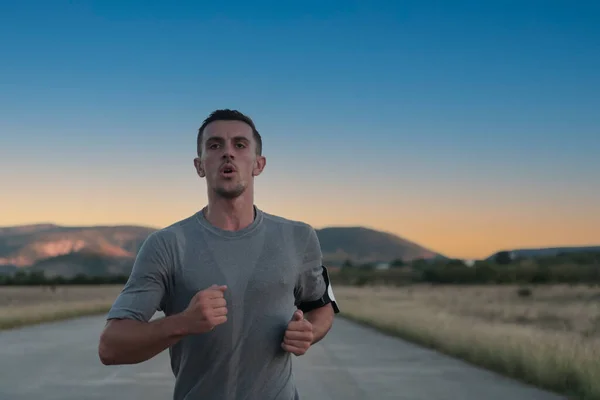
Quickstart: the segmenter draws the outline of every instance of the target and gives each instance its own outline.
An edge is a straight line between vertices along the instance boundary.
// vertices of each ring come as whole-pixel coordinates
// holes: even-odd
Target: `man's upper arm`
[[[295,290],[296,306],[304,313],[331,303],[335,313],[339,313],[339,309],[333,291],[327,268],[323,265],[322,254],[319,241],[315,230],[311,227],[309,231],[298,281]]]
[[[137,255],[130,275],[127,282],[108,313],[107,319],[131,319],[148,322],[156,311],[164,310],[169,289],[171,259],[163,236],[153,231],[143,243]]]

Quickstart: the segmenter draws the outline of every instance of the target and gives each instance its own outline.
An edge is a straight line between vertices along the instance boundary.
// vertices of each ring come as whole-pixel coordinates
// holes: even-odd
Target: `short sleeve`
[[[132,319],[146,322],[150,320],[156,311],[164,311],[168,292],[169,284],[170,259],[164,237],[157,232],[152,232],[142,245],[137,255],[128,280],[109,311],[106,319]]]
[[[301,265],[297,285],[296,283],[295,294],[296,305],[301,311],[306,312],[324,306],[331,303],[335,313],[339,313],[339,309],[334,295],[327,269],[323,264],[321,248],[316,231],[310,227]]]

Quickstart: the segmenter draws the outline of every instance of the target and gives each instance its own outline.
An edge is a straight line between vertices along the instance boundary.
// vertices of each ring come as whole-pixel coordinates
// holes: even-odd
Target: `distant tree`
[[[495,268],[487,262],[479,260],[474,265],[476,280],[479,283],[494,283],[502,279],[498,277],[498,268]]]
[[[565,256],[565,261],[569,261],[576,264],[581,265],[591,265],[596,263],[600,263],[600,252],[574,252]]]
[[[367,262],[360,265],[360,268],[363,270],[373,270],[375,269],[375,265],[372,263]]]
[[[395,268],[402,267],[406,265],[406,264],[402,259],[398,258],[399,259],[396,259],[390,263],[390,267]]]
[[[430,266],[429,265],[428,261],[422,258],[416,258],[418,259],[414,259],[411,263],[411,266],[416,269],[424,269]]]
[[[548,267],[538,266],[535,272],[531,278],[530,283],[538,284],[549,283],[551,282],[551,271]]]
[[[511,263],[512,261],[511,255],[509,251],[500,251],[495,255],[494,259],[497,264],[502,265],[506,265]]]
[[[447,266],[456,266],[465,267],[466,265],[463,260],[459,259],[449,259],[446,263]]]
[[[352,262],[348,259],[346,260],[345,260],[342,266],[344,268],[349,268],[353,267],[353,266]]]
[[[79,273],[70,279],[70,283],[73,284],[86,284],[88,283],[88,279],[87,275],[83,274],[84,273]]]
[[[31,271],[29,275],[28,280],[28,284],[33,285],[42,285],[47,283],[47,280],[43,271]]]

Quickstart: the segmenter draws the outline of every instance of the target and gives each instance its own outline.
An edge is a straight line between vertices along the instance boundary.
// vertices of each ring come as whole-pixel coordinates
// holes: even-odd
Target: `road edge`
[[[338,315],[342,318],[360,325],[374,329],[379,332],[440,353],[444,355],[467,363],[473,366],[479,367],[498,374],[504,377],[512,379],[523,384],[529,385],[538,389],[547,391],[570,400],[580,399],[581,400],[600,400],[600,399],[569,391],[556,390],[556,388],[543,382],[526,379],[524,375],[520,374],[518,370],[508,371],[500,367],[498,363],[490,362],[481,362],[470,357],[468,353],[453,352],[441,344],[402,331],[393,326],[364,317],[341,311]]]

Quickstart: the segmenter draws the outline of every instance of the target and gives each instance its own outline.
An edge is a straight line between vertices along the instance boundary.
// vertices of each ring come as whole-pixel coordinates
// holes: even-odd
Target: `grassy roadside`
[[[80,302],[56,304],[42,305],[27,307],[21,307],[17,309],[0,312],[0,330],[12,329],[20,327],[48,322],[58,321],[73,318],[92,315],[98,315],[106,313],[110,308],[111,304],[109,303],[90,301],[92,302]]]
[[[11,329],[31,325],[91,315],[98,315],[108,312],[116,297],[122,288],[122,285],[82,286],[71,285],[53,288],[40,286],[18,287],[0,287],[0,330]]]
[[[401,295],[399,289],[384,289],[336,287],[336,296],[342,309],[341,316],[440,352],[530,384],[574,398],[590,400],[600,399],[600,336],[583,337],[577,332],[562,330],[543,329],[532,324],[528,325],[497,320],[483,319],[473,315],[461,315],[461,309],[445,309],[426,302],[423,297]],[[454,289],[454,296],[465,296],[458,287]]]

